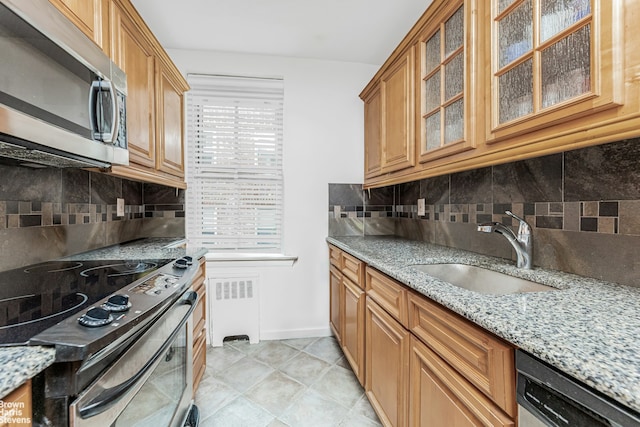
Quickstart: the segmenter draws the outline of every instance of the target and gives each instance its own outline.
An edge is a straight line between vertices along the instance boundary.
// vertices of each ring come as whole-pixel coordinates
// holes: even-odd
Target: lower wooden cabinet
[[[204,257],[199,260],[199,270],[193,282],[193,290],[198,293],[198,301],[192,316],[193,322],[193,391],[194,395],[204,374],[206,366],[206,287],[205,280],[206,276],[205,263]]]
[[[342,275],[338,269],[331,265],[330,270],[330,326],[338,342],[341,343],[342,339],[341,303],[342,299],[341,292],[342,294]]]
[[[515,422],[498,407],[427,346],[415,337],[411,337],[410,358],[409,411],[409,425],[422,427],[461,426],[515,426]]]
[[[512,345],[475,324],[350,255],[345,264],[346,254],[330,245],[330,324],[353,371],[364,386],[366,395],[384,427],[497,426],[516,426],[516,417],[514,349]],[[353,282],[349,277],[364,277],[366,284]]]
[[[3,415],[0,419],[0,427],[13,427],[31,425],[31,421],[33,417],[32,412],[32,390],[31,381],[30,379],[9,394],[5,396],[1,399],[4,407],[2,414]]]
[[[384,426],[407,426],[409,363],[410,333],[397,321],[368,296],[366,302],[366,313],[365,328],[366,332],[365,349],[365,393]]]
[[[342,283],[344,299],[343,313],[343,324],[342,347],[345,356],[361,384],[364,384],[364,339],[365,327],[364,323],[365,309],[365,292],[344,276]]]
[[[345,356],[361,385],[364,385],[365,376],[364,361],[364,321],[365,305],[364,276],[365,264],[330,244],[329,248],[330,260],[330,326]]]

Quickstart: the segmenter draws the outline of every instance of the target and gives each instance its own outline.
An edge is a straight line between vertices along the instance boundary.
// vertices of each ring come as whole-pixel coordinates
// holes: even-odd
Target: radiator
[[[213,347],[222,346],[226,337],[247,335],[251,344],[259,343],[259,313],[258,276],[252,277],[212,277],[208,279],[210,294],[209,320],[210,342]]]

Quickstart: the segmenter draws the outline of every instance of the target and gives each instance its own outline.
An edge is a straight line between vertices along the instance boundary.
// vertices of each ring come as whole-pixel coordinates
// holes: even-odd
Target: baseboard
[[[327,328],[308,329],[288,330],[260,331],[260,340],[274,340],[291,339],[315,337],[324,337],[333,335],[331,330],[328,326]]]

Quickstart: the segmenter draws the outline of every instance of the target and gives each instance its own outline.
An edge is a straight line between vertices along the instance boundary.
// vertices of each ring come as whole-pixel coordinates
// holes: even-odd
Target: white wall
[[[328,253],[325,239],[328,233],[328,183],[361,183],[363,179],[363,105],[358,95],[379,68],[373,65],[279,57],[180,50],[167,51],[183,74],[198,73],[283,77],[285,86],[284,133],[285,213],[284,233],[285,237],[284,250],[286,254],[299,256],[295,265],[258,267],[253,264],[228,268],[217,262],[208,264],[208,275],[242,272],[260,274],[260,339],[277,339],[329,335]]]

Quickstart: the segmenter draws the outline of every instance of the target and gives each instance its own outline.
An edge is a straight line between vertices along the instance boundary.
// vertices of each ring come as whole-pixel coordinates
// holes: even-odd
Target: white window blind
[[[279,79],[268,79],[220,76],[187,75],[191,90],[186,94],[187,124],[187,170],[186,223],[188,240],[213,251],[230,252],[281,252],[283,212],[283,81]]]

